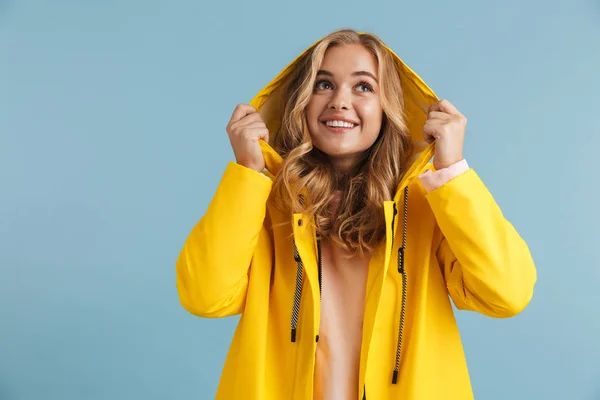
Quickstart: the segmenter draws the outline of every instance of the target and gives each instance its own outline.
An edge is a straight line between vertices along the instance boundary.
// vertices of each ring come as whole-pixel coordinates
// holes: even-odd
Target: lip
[[[357,122],[349,118],[345,117],[341,115],[337,115],[333,115],[328,117],[321,120],[320,121],[326,129],[327,129],[331,132],[336,133],[345,133],[350,131],[356,128],[360,124]],[[332,127],[327,125],[327,121],[341,121],[351,123],[355,126],[351,128],[343,127]]]

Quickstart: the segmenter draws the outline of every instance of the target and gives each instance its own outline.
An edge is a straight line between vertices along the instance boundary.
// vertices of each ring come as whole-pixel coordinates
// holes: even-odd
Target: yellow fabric
[[[366,288],[365,311],[357,399],[361,400],[365,386],[368,399],[440,400],[467,400],[473,398],[466,362],[450,299],[460,309],[476,311],[494,317],[510,317],[524,309],[531,299],[536,278],[536,270],[527,245],[504,216],[473,168],[428,194],[415,177],[430,166],[433,145],[422,147],[422,131],[428,105],[438,99],[421,79],[397,57],[398,70],[402,79],[411,132],[421,149],[399,186],[395,198],[382,204],[386,216],[387,238],[376,250],[370,262]],[[320,318],[319,288],[315,232],[300,214],[286,215],[278,211],[269,196],[272,182],[256,172],[232,162],[227,166],[215,195],[206,212],[187,238],[176,264],[177,287],[181,303],[190,313],[203,317],[223,317],[242,313],[224,367],[216,396],[218,400],[254,400],[311,399],[313,392],[315,351]],[[408,288],[402,355],[398,384],[392,384],[399,322],[402,281],[396,266],[397,249],[401,241],[396,239],[392,250],[391,226],[394,201],[400,201],[407,184],[409,188],[409,204],[406,261]],[[278,114],[277,88],[291,68],[293,62],[250,102],[260,110],[272,133],[276,131]],[[292,241],[294,237],[305,268],[304,284],[296,343],[290,341],[291,319],[296,273]],[[265,142],[261,141],[269,175],[275,175],[282,162],[281,157]],[[402,235],[401,218],[396,218],[395,237]]]

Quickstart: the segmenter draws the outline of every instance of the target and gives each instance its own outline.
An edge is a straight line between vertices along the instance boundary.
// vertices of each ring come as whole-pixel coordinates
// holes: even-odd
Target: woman
[[[217,391],[216,399],[419,399],[473,399],[468,372],[450,298],[459,309],[472,310],[493,317],[511,317],[525,308],[532,296],[537,273],[527,245],[503,215],[492,196],[462,155],[466,118],[447,100],[439,101],[423,81],[374,35],[341,29],[319,40],[289,65],[248,104],[237,106],[227,127],[236,162],[229,162],[209,209],[189,235],[177,262],[177,286],[182,306],[202,318],[241,315]]]

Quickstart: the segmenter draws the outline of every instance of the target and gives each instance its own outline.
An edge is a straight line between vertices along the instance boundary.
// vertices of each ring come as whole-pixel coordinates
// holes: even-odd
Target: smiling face
[[[337,169],[346,171],[353,167],[364,152],[372,146],[380,134],[382,124],[383,112],[379,97],[378,74],[378,65],[376,57],[361,44],[331,46],[326,52],[315,81],[314,90],[306,109],[308,127],[314,146],[329,156]]]

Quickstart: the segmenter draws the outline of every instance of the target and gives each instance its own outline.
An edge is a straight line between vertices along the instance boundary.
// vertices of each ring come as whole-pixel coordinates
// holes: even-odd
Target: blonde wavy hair
[[[382,205],[385,200],[391,200],[404,172],[401,168],[412,152],[412,144],[405,120],[402,86],[394,58],[376,35],[343,29],[327,35],[298,60],[284,83],[283,114],[279,131],[272,138],[271,145],[285,160],[274,181],[272,194],[278,197],[277,204],[291,207],[292,212],[306,214],[314,225],[319,236],[328,238],[352,254],[373,251],[375,247],[385,236],[385,219]],[[312,96],[317,73],[329,47],[359,43],[374,55],[377,61],[380,91],[379,98],[383,111],[382,127],[379,136],[350,173],[342,174],[336,171],[326,155],[313,146],[306,119],[306,108]],[[342,191],[338,206],[334,195],[336,191]]]

